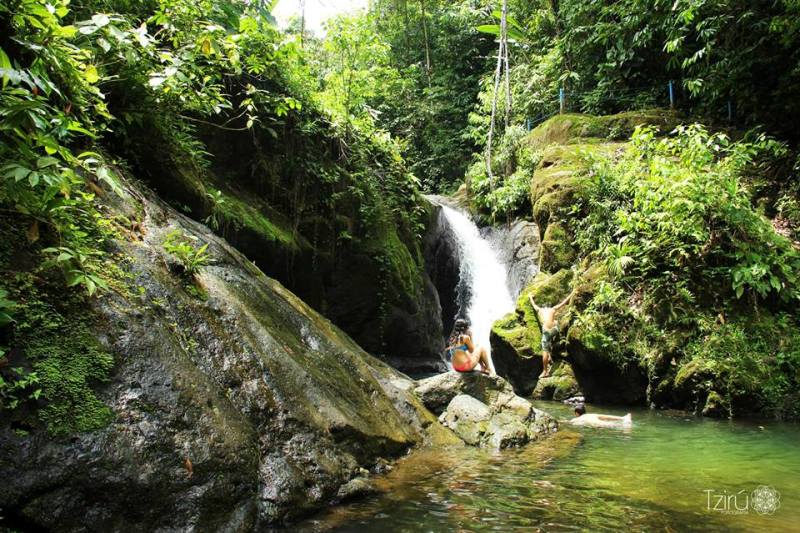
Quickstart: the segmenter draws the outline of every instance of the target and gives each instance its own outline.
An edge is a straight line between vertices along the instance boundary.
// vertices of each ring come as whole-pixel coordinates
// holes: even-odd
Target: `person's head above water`
[[[576,415],[577,416],[581,416],[585,414],[586,412],[585,405],[583,404],[579,404],[575,406],[574,411]]]

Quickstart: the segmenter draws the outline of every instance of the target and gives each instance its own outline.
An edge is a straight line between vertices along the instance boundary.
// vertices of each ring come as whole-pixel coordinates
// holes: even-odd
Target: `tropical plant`
[[[186,236],[179,228],[169,233],[163,243],[164,249],[170,254],[177,259],[186,274],[190,276],[196,275],[202,267],[211,263],[211,255],[207,252],[208,246],[208,242],[198,247],[194,245],[200,240],[194,236]]]

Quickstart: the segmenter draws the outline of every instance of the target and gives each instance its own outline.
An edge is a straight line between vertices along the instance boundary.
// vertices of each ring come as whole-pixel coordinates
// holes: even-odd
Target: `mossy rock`
[[[580,114],[560,114],[546,121],[532,131],[525,141],[534,148],[541,148],[551,144],[568,144],[576,142],[584,142],[588,139],[627,140],[639,125],[652,125],[662,132],[669,132],[681,123],[681,118],[672,111],[659,109],[630,111],[613,115],[599,116]]]
[[[722,397],[716,391],[712,390],[708,395],[702,411],[703,416],[715,417],[719,418],[728,416],[729,412]]]
[[[541,333],[537,323],[531,325],[522,314],[520,309],[514,313],[510,313],[493,325],[490,336],[493,363],[498,374],[507,379],[514,389],[515,393],[523,396],[531,393],[536,385],[536,379],[543,369],[543,364],[540,353]]]
[[[541,159],[534,172],[530,187],[530,202],[533,207],[533,218],[543,230],[550,220],[558,216],[559,211],[572,205],[576,196],[580,194],[584,181],[584,173],[587,167],[587,161],[594,156],[611,156],[625,145],[623,143],[585,143],[570,145],[556,145],[545,148]]]
[[[557,304],[571,292],[571,286],[575,273],[569,269],[563,269],[551,274],[541,272],[535,277],[533,281],[520,296],[517,303],[518,306],[526,306],[525,309],[530,309],[530,313],[534,320],[537,320],[535,312],[532,308],[528,299],[528,295],[532,295],[539,306],[551,306]]]
[[[552,223],[547,226],[540,248],[539,266],[542,271],[551,272],[569,268],[577,258],[577,252],[572,243],[573,238],[563,225],[559,223]]]
[[[533,397],[539,399],[561,401],[576,395],[582,395],[581,389],[577,382],[571,367],[568,363],[562,361],[554,364],[554,369],[550,377],[539,379],[536,387],[533,393]]]

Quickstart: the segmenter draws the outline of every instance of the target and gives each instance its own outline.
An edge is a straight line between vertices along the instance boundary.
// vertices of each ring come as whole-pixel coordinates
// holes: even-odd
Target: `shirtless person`
[[[632,418],[630,412],[623,417],[601,414],[587,414],[584,405],[580,404],[574,408],[575,417],[568,422],[571,424],[581,426],[588,426],[606,428],[622,428],[626,429],[632,427]]]
[[[558,332],[558,325],[555,318],[556,313],[566,305],[574,293],[574,289],[562,302],[553,307],[540,307],[536,304],[532,295],[529,295],[529,299],[533,307],[537,312],[542,330],[542,338],[541,343],[543,363],[543,371],[538,378],[548,377],[550,374],[550,369],[552,358],[552,352],[554,339]]]

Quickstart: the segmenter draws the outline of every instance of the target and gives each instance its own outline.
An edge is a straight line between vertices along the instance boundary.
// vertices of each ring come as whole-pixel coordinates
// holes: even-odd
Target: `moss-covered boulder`
[[[573,263],[577,257],[577,252],[572,243],[572,237],[561,223],[554,222],[549,224],[546,229],[541,243],[539,264],[541,269],[546,272],[556,272],[562,269],[568,269]]]
[[[533,216],[541,231],[545,231],[550,221],[557,222],[566,222],[570,208],[582,188],[585,179],[586,161],[596,154],[612,154],[623,147],[624,143],[598,142],[589,143],[581,142],[574,144],[549,146],[543,149],[542,156],[537,165],[530,183],[530,196]]]
[[[492,358],[497,372],[511,383],[516,393],[525,396],[529,395],[534,389],[539,375],[543,369],[543,364],[540,352],[541,334],[540,330],[528,327],[516,312],[508,315],[493,325],[490,335],[490,341],[492,349]]]
[[[532,294],[539,305],[554,305],[570,293],[570,281],[573,275],[572,270],[562,270],[555,274],[540,273],[535,276],[533,282],[519,295],[516,311],[507,315],[493,325],[490,338],[493,362],[498,373],[510,382],[518,394],[528,395],[535,389],[538,378],[543,369],[541,354],[541,328],[537,314],[531,305],[528,297]],[[565,328],[568,323],[568,318],[561,314],[560,326]],[[561,351],[557,347],[554,356]]]
[[[425,442],[440,446],[460,442],[410,393],[411,380],[366,353],[347,335],[278,282],[265,276],[251,261],[205,227],[177,213],[146,190],[128,183],[122,200],[108,192],[105,209],[109,220],[136,218],[136,234],[121,227],[111,243],[120,269],[103,273],[114,287],[73,314],[61,315],[68,332],[91,316],[93,342],[114,361],[104,384],[92,382],[98,400],[110,415],[91,430],[59,437],[21,414],[0,419],[0,475],[4,480],[0,501],[4,517],[38,530],[84,531],[88,522],[96,530],[157,530],[250,531],[281,523],[337,500],[348,483],[371,467]],[[193,272],[171,268],[177,261],[163,244],[174,231],[208,245],[209,264]],[[28,346],[13,348],[26,358]]]
[[[647,125],[656,127],[659,131],[666,133],[672,130],[682,122],[681,117],[670,110],[656,109],[651,110],[629,111],[612,115],[598,116],[572,113],[556,115],[533,130],[526,140],[529,145],[535,149],[540,149],[549,145],[565,145],[585,142],[585,139],[595,139],[599,141],[624,141],[629,139],[637,126]]]
[[[555,364],[550,376],[545,378],[540,378],[537,383],[536,387],[532,394],[533,397],[539,399],[561,401],[579,395],[584,396],[569,363],[564,360]]]

